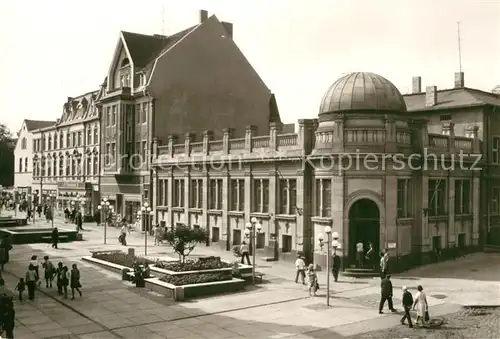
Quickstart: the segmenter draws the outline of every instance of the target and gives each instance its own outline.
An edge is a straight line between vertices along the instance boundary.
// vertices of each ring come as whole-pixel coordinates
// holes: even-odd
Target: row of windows
[[[279,214],[296,214],[296,206],[297,192],[295,179],[283,179],[279,181],[278,192]],[[269,213],[269,179],[253,179],[253,188],[252,212],[265,213]],[[244,211],[245,201],[245,179],[232,179],[230,182],[230,192],[229,209],[232,211]],[[223,179],[210,179],[208,187],[208,208],[212,210],[221,210],[223,202]],[[189,208],[203,208],[203,196],[204,192],[202,179],[193,179],[189,188]],[[185,207],[185,183],[184,179],[174,179],[172,189],[172,207]],[[157,206],[168,206],[168,179],[162,179],[158,181],[157,202]]]
[[[135,143],[135,147],[136,148],[132,149],[132,143],[127,143],[126,147],[128,148],[126,153],[130,156],[135,155],[131,160],[136,165],[146,162],[147,141],[139,141]],[[105,148],[105,159],[106,165],[109,165],[117,155],[116,143],[106,143]]]
[[[55,158],[49,159],[44,162],[37,160],[33,160],[33,177],[50,177],[67,176],[78,177],[82,175],[99,175],[99,170],[98,166],[99,162],[98,155],[91,156],[87,156],[84,161],[85,167],[82,169],[82,160],[77,158]]]
[[[28,161],[28,157],[24,158],[20,157],[18,161],[18,172],[28,172],[29,168]],[[24,164],[24,168],[23,166]]]
[[[135,124],[143,124],[147,122],[148,118],[149,106],[148,102],[141,103],[135,104]],[[118,105],[114,105],[106,107],[106,126],[115,126],[117,122]],[[127,105],[124,105],[124,110],[127,109],[127,112],[132,112],[134,106],[131,106],[130,111]]]
[[[448,213],[447,209],[448,193],[446,179],[430,179],[428,182],[428,216],[442,216]],[[398,179],[397,196],[397,217],[402,218],[412,217],[413,213],[413,202],[414,198],[411,179]],[[454,215],[462,215],[471,214],[471,180],[467,179],[455,180]]]
[[[44,136],[40,139],[33,139],[33,148],[34,152],[38,152],[50,150],[54,150],[66,148],[77,147],[83,146],[85,142],[83,139],[84,137],[83,131],[73,132],[66,132],[66,134],[62,130],[59,134],[55,133],[54,137],[50,134],[46,137]],[[88,128],[86,132],[86,145],[95,145],[99,143],[99,129],[96,127],[92,128],[94,129]]]

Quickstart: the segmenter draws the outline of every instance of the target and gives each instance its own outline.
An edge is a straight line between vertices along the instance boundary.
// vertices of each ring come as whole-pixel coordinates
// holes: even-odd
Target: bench
[[[66,235],[60,235],[58,238],[59,241],[66,240],[68,240],[68,236]],[[50,241],[52,241],[52,237],[50,236],[42,236],[41,239],[44,240],[52,242]]]
[[[245,280],[251,280],[253,276],[253,273],[251,272],[249,273],[243,273],[241,274],[241,278]],[[259,272],[255,272],[255,279],[261,282],[261,284],[263,280],[263,276],[266,274]]]

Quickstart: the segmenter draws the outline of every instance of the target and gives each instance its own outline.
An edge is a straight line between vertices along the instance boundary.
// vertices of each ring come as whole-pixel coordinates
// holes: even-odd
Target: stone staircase
[[[379,277],[380,275],[378,271],[374,269],[368,268],[346,268],[342,274],[343,276],[357,278],[368,278]]]

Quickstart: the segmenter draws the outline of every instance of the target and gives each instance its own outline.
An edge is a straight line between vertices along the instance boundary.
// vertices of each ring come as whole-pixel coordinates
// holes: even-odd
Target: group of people
[[[71,299],[75,299],[75,291],[79,293],[80,297],[82,296],[80,278],[80,272],[76,264],[73,264],[71,270],[61,262],[59,262],[56,268],[48,256],[44,256],[44,261],[40,264],[36,255],[33,255],[24,278],[20,278],[15,290],[18,291],[19,300],[23,301],[23,296],[26,289],[28,290],[28,300],[34,300],[36,288],[41,286],[42,282],[40,274],[40,265],[44,272],[45,288],[52,288],[54,279],[56,279],[56,284],[59,295],[67,299],[68,297],[68,285],[71,289]]]
[[[124,217],[121,221],[121,225],[120,234],[118,238],[119,243],[124,246],[127,246],[127,235],[131,233],[131,227],[129,223],[127,221]],[[163,244],[163,236],[165,232],[165,226],[161,226],[157,223],[153,228],[154,246],[158,245]]]
[[[65,218],[65,222],[69,222],[74,223],[77,227],[77,231],[83,231],[83,215],[81,211],[74,208],[71,211],[66,207],[64,211]]]

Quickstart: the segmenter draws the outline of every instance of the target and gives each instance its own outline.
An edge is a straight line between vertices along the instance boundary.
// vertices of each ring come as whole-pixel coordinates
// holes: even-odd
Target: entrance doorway
[[[360,199],[353,204],[350,208],[349,213],[349,262],[350,266],[358,264],[356,258],[357,250],[356,245],[361,242],[363,245],[364,253],[363,257],[365,256],[371,242],[374,250],[369,261],[363,259],[363,267],[375,268],[379,258],[380,250],[380,212],[376,203],[370,199]]]

